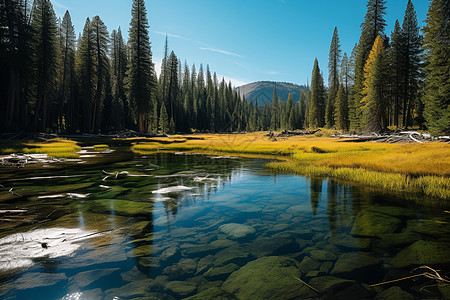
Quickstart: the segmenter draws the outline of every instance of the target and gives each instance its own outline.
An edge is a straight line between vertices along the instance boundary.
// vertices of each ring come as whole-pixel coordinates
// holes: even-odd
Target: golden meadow
[[[205,153],[218,153],[231,154],[235,156],[259,157],[273,160],[265,166],[276,173],[296,174],[310,176],[332,177],[342,180],[397,193],[421,194],[434,199],[450,199],[450,145],[445,143],[405,144],[394,144],[367,142],[363,143],[348,142],[344,139],[315,136],[296,136],[285,138],[270,139],[265,132],[239,134],[208,134],[176,135],[169,137],[125,139],[127,143],[131,143],[133,151],[144,154],[157,151],[193,151]],[[76,141],[59,138],[43,142],[29,142],[4,145],[0,145],[0,154],[20,153],[45,153],[51,156],[61,158],[76,158],[81,148]],[[95,150],[102,150],[109,146],[108,145],[94,145]]]
[[[274,159],[266,167],[278,173],[296,174],[311,176],[331,177],[372,187],[399,193],[416,193],[435,198],[450,200],[450,145],[443,143],[409,144],[394,144],[367,142],[363,143],[346,142],[346,140],[326,137],[308,136],[298,136],[283,138],[269,139],[264,132],[240,134],[198,134],[186,136],[174,136],[167,138],[151,138],[133,143],[132,150],[141,153],[145,153],[163,150],[176,151],[216,152],[247,156],[258,156]]]

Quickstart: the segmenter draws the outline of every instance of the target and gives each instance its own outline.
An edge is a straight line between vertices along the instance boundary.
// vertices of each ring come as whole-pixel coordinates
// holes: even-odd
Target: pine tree
[[[417,16],[411,0],[409,0],[407,6],[402,26],[402,30],[403,34],[405,47],[404,52],[405,67],[404,80],[404,88],[403,92],[404,96],[403,111],[403,125],[405,128],[412,125],[413,109],[416,105],[416,98],[419,86],[419,82],[421,75],[420,73],[422,36],[420,35],[420,31],[417,20]]]
[[[304,90],[302,89],[300,94],[299,103],[298,101],[299,107],[299,112],[297,128],[304,128],[306,112],[306,94]]]
[[[285,113],[284,112],[285,118],[285,129],[292,130],[294,126],[293,121],[294,121],[293,111],[293,96],[291,92],[290,94],[289,92],[288,97],[286,104]],[[291,120],[291,116],[292,114],[292,118]]]
[[[336,127],[338,130],[347,131],[349,122],[348,121],[348,100],[344,84],[341,84],[339,88],[336,100],[336,104],[335,115],[334,113]]]
[[[90,132],[99,132],[102,111],[106,95],[111,91],[106,88],[109,87],[109,79],[110,65],[108,55],[109,34],[105,25],[99,16],[95,16],[91,23],[93,35],[93,46],[95,55],[94,58],[94,63],[96,75],[95,93],[92,113],[91,128]]]
[[[448,1],[444,0],[433,0],[429,9],[424,30],[425,35],[424,46],[427,51],[426,54],[427,65],[426,69],[428,73],[426,80],[425,93],[423,98],[424,106],[424,114],[427,127],[431,134],[435,135],[444,134],[446,135],[450,134],[450,63],[449,59],[450,47],[450,24],[448,20],[450,13],[450,6]]]
[[[77,53],[77,74],[79,85],[79,96],[81,111],[81,123],[80,129],[85,132],[89,132],[93,113],[92,109],[94,101],[95,91],[95,76],[94,59],[95,55],[93,27],[91,25],[91,21],[87,17],[81,38],[79,40],[79,45]]]
[[[15,131],[27,129],[29,125],[28,116],[30,109],[32,85],[32,79],[30,75],[32,72],[32,29],[29,23],[29,19],[30,15],[28,2],[21,0],[0,0],[0,132],[5,131]]]
[[[134,105],[136,114],[138,121],[138,127],[140,132],[144,132],[144,119],[146,114],[150,112],[151,106],[151,97],[154,87],[152,86],[154,70],[154,66],[152,62],[152,58],[148,28],[149,28],[146,9],[144,0],[133,0],[132,9],[132,18],[130,23],[129,36],[129,46],[130,56],[126,82],[127,92],[127,96]]]
[[[168,116],[165,103],[164,102],[161,104],[161,108],[159,120],[159,129],[161,133],[166,134],[169,130],[169,123]]]
[[[57,41],[58,30],[56,16],[51,3],[49,0],[36,0],[34,10],[32,24],[34,32],[33,45],[34,61],[36,84],[36,105],[34,109],[34,120],[35,128],[44,132],[50,126],[49,121],[49,116],[48,111],[52,104],[56,99],[56,94],[57,58],[58,56]]]
[[[341,52],[338,31],[337,27],[335,27],[330,47],[329,54],[329,59],[328,68],[329,72],[328,81],[328,85],[329,91],[327,104],[326,109],[326,124],[329,128],[333,127],[334,123],[334,117],[335,103],[337,94],[339,87],[339,67],[341,59]]]
[[[369,131],[381,132],[383,130],[387,128],[386,111],[386,70],[385,53],[382,36],[378,36],[375,41],[364,69],[365,75],[363,94],[364,96],[362,101],[363,109],[363,120],[362,124],[365,129]]]
[[[320,71],[317,58],[316,57],[314,64],[311,81],[311,95],[309,113],[309,126],[314,128],[321,127],[325,126],[325,92],[323,78]]]
[[[76,96],[75,54],[75,41],[76,39],[74,27],[72,24],[71,17],[67,10],[60,25],[61,30],[60,31],[60,72],[59,76],[61,81],[59,87],[59,101],[60,105],[59,118],[59,127],[61,131],[63,128],[63,109],[65,112],[65,117],[66,125],[68,130],[74,132],[76,119],[78,118],[77,113],[79,109],[78,100]]]
[[[128,128],[132,125],[129,119],[131,106],[126,97],[125,88],[125,81],[127,66],[127,59],[126,46],[124,42],[120,27],[116,30],[113,30],[111,37],[112,46],[111,53],[111,73],[112,83],[113,105],[113,117],[115,121],[113,125],[114,129],[121,129],[124,125]]]
[[[402,29],[398,20],[396,20],[394,30],[391,34],[391,45],[388,53],[388,57],[390,73],[390,97],[393,101],[392,105],[393,107],[392,111],[393,119],[393,126],[399,126],[399,119],[401,104],[403,103],[402,98],[404,97],[403,93],[404,79],[403,72],[404,74],[404,50],[405,46]]]
[[[361,110],[358,108],[363,96],[362,94],[364,78],[364,67],[375,40],[378,35],[383,35],[384,30],[386,23],[383,16],[386,14],[386,0],[369,0],[367,4],[367,10],[363,24],[361,25],[362,31],[358,45],[357,54],[355,62],[355,84],[353,90],[353,106],[352,113],[353,113],[351,125],[352,129],[360,129]]]
[[[279,109],[278,98],[276,89],[276,85],[274,88],[273,95],[272,103],[271,118],[271,130],[277,130],[279,127]]]

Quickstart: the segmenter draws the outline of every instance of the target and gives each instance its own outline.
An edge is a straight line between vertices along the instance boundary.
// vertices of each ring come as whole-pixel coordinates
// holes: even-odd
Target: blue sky
[[[146,0],[147,9],[150,26],[150,39],[152,43],[153,60],[158,71],[160,69],[166,32],[169,38],[169,46],[184,63],[185,59],[190,66],[195,63],[198,71],[199,63],[209,64],[212,71],[238,85],[263,80],[282,81],[305,84],[310,77],[314,60],[316,56],[327,83],[327,69],[329,48],[334,26],[338,27],[342,51],[349,55],[360,34],[360,27],[366,11],[366,0],[347,0],[343,1],[327,0],[203,0]],[[57,15],[62,17],[67,8],[70,13],[77,33],[82,31],[86,18],[99,15],[107,26],[110,32],[120,26],[125,38],[127,38],[131,12],[131,0],[58,0],[52,2]],[[391,34],[396,18],[402,23],[407,0],[387,0],[386,33]],[[419,25],[423,27],[429,5],[429,0],[413,0],[418,17]]]

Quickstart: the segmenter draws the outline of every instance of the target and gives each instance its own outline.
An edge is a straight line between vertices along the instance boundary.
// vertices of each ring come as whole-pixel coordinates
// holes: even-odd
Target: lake
[[[422,265],[434,268],[442,276],[449,275],[450,218],[449,205],[424,200],[419,196],[403,197],[324,178],[309,178],[291,175],[276,175],[263,168],[268,160],[186,153],[133,153],[127,148],[117,148],[112,151],[97,152],[88,147],[79,160],[46,166],[28,166],[24,168],[0,167],[0,299],[185,299],[340,299],[412,299],[416,298],[449,299],[450,288],[429,277],[419,276],[425,272],[433,274],[431,269],[413,270]],[[413,278],[375,287],[371,285],[418,274]]]

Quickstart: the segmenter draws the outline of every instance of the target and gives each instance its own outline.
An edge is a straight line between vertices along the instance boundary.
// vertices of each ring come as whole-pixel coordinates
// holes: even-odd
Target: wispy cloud
[[[159,31],[154,31],[156,34],[166,36],[180,39],[188,39],[184,37],[179,35],[168,33],[161,32]]]
[[[210,48],[202,47],[198,48],[201,50],[215,52],[227,55],[232,56],[243,58],[244,58],[244,56],[231,52],[220,49]]]
[[[70,8],[56,1],[52,1],[52,2],[54,6],[62,9],[69,10]]]
[[[226,84],[227,83],[231,81],[231,82],[234,87],[238,87],[249,83],[252,81],[244,79],[239,79],[230,77],[223,75],[218,75],[216,76],[220,79],[219,80],[225,79]]]
[[[276,71],[264,71],[265,74],[272,75],[279,75],[280,73]]]

